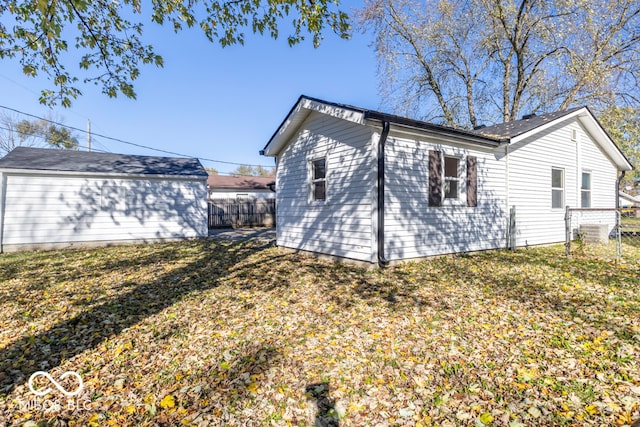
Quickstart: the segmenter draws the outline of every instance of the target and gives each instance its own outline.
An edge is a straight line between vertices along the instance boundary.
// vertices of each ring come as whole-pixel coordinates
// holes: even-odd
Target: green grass
[[[623,263],[580,256],[565,259],[563,246],[432,259],[379,271],[338,264],[251,243],[205,241],[0,255],[0,425],[45,422],[72,425],[312,425],[317,421],[348,426],[381,425],[628,425],[640,416],[640,254],[637,248],[625,245]],[[26,386],[29,376],[40,369],[57,378],[70,369],[82,374],[84,391],[71,400],[82,410],[69,410],[67,399],[55,390],[45,398],[33,395]],[[47,411],[39,410],[45,399],[62,404],[62,408]],[[37,386],[52,387],[41,377]],[[73,382],[62,383],[71,390]]]

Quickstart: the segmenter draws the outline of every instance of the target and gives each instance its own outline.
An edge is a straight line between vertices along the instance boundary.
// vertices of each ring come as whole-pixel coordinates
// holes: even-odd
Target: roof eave
[[[605,130],[593,114],[588,107],[582,107],[572,112],[519,135],[515,136],[510,139],[510,144],[514,144],[526,139],[559,123],[576,117],[587,129],[620,171],[628,171],[633,170],[633,166]]]
[[[121,178],[128,178],[139,179],[139,178],[154,179],[194,180],[206,181],[208,175],[188,175],[166,174],[153,174],[133,173],[111,172],[88,172],[78,171],[58,170],[40,169],[14,168],[0,167],[0,173],[22,175],[28,174],[61,176],[62,175],[71,176]]]
[[[277,156],[286,146],[293,135],[299,128],[306,118],[314,111],[329,115],[341,119],[360,124],[364,124],[365,111],[356,108],[328,102],[302,95],[294,105],[261,152],[264,156]]]
[[[473,134],[466,131],[432,124],[428,123],[372,111],[368,111],[365,117],[369,120],[382,122],[387,121],[396,128],[407,129],[419,133],[436,135],[442,137],[448,136],[456,140],[452,142],[475,145],[480,145],[493,148],[498,147],[506,141],[495,138]]]

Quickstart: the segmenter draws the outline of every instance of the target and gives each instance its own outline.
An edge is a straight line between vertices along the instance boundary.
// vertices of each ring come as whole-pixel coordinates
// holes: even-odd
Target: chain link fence
[[[616,260],[621,260],[626,252],[635,251],[640,247],[640,208],[601,209],[597,208],[571,208],[567,207],[565,216],[566,232],[566,238],[565,243],[567,256],[583,256]]]

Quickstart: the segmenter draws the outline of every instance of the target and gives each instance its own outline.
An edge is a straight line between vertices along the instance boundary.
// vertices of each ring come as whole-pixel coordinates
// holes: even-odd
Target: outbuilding
[[[235,199],[239,200],[246,199],[271,199],[275,198],[275,177],[247,176],[231,176],[209,175],[207,182],[209,190],[209,199]]]
[[[17,147],[0,160],[0,251],[6,251],[35,248],[53,248],[77,245],[104,245],[119,242],[146,242],[207,236],[207,174],[197,158],[174,158]]]
[[[389,262],[452,253],[563,242],[566,231],[564,218],[567,207],[616,208],[617,186],[621,173],[633,167],[586,106],[547,114],[524,116],[521,120],[473,130],[460,130],[362,108],[301,96],[263,149],[261,154],[276,157],[277,242],[280,246],[384,265]]]

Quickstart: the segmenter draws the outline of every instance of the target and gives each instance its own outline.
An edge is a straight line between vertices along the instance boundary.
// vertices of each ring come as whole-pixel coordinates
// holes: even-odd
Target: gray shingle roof
[[[210,189],[250,190],[270,190],[269,185],[275,183],[275,177],[264,177],[242,176],[231,176],[209,175],[207,182]]]
[[[63,171],[89,173],[100,173],[132,175],[160,175],[183,176],[198,176],[207,177],[207,173],[197,158],[177,158],[150,156],[145,156],[90,152],[24,147],[17,147],[4,157],[0,159],[0,169],[20,169],[54,171]]]
[[[516,137],[528,132],[571,113],[585,107],[578,107],[562,111],[532,116],[528,118],[480,128],[473,131],[475,133],[486,137],[504,140]]]

